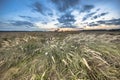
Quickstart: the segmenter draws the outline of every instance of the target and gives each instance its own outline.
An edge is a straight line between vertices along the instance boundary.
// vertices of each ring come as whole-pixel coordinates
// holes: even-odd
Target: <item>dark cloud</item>
[[[96,22],[99,24],[106,24],[106,21],[102,20]]]
[[[51,15],[49,16],[53,15],[50,9],[48,8],[50,7],[45,7],[47,6],[41,3],[43,2],[36,2],[32,4],[32,6],[33,10],[38,12],[42,14],[43,15]]]
[[[33,23],[26,21],[12,21],[12,23],[11,24],[15,26],[19,26],[17,27],[21,26],[32,27],[34,26]]]
[[[32,7],[33,7],[34,10],[42,14],[44,14],[45,9],[46,9],[43,4],[42,4],[39,2],[35,2]]]
[[[118,19],[106,20],[97,21],[98,24],[102,24],[111,25],[120,25],[120,18]]]
[[[86,17],[83,17],[82,21],[84,21],[91,17],[95,14],[97,13],[95,12],[91,12],[93,13],[90,13],[86,15],[84,16]]]
[[[25,19],[25,21],[35,22],[36,21],[41,21],[43,20],[39,17],[35,17],[27,16],[18,16],[20,17],[24,19]]]
[[[74,16],[69,13],[67,13],[63,15],[59,18],[58,17],[59,24],[60,22],[61,27],[76,27],[72,25],[74,24],[73,23],[77,20],[74,19]]]
[[[0,21],[0,28],[7,24],[7,23]]]
[[[1,24],[4,22],[0,21],[0,25]]]
[[[79,4],[80,0],[51,0],[56,6],[59,11],[63,12],[69,9],[70,8],[72,8],[78,4]]]
[[[33,18],[29,16],[19,16],[19,17],[30,20]]]
[[[53,13],[49,12],[48,14],[49,16],[53,16]]]
[[[81,8],[80,12],[88,12],[95,7],[93,6],[95,5],[84,5],[82,9]]]
[[[95,11],[99,11],[101,9],[99,8]]]
[[[10,22],[8,21],[3,21],[5,20],[1,21],[0,22],[0,28],[3,27],[9,26],[10,24]]]
[[[107,25],[120,25],[120,18],[118,19],[106,20],[100,20],[95,23],[96,22],[92,22],[87,25],[89,26],[98,26],[102,24]]]
[[[107,12],[105,13],[101,13],[100,16],[104,16],[109,13]]]
[[[108,12],[104,12],[106,13],[102,13],[94,16],[93,17],[92,19],[96,19],[100,17],[104,16],[108,14]]]
[[[87,25],[89,26],[98,26],[100,24],[93,22],[92,22]]]
[[[96,14],[100,9],[98,9],[94,12],[91,12],[86,14],[83,18],[82,21],[84,21],[90,18]]]

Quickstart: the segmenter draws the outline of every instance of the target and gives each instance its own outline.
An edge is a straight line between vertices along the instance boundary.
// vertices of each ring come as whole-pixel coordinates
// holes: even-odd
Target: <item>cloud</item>
[[[3,28],[7,26],[11,26],[10,25],[9,23],[0,21],[0,28]]]
[[[59,23],[57,21],[55,22],[53,21],[48,23],[36,22],[35,25],[36,26],[41,29],[47,29],[54,28],[58,28],[57,24],[56,26],[55,24]]]
[[[96,14],[96,12],[92,12],[88,14],[83,17],[82,21],[84,21],[91,17],[95,14]]]
[[[100,17],[104,16],[108,14],[108,12],[106,12],[93,16],[93,18],[91,19],[96,19]]]
[[[27,27],[33,27],[34,26],[33,23],[26,21],[13,21],[11,24],[14,26],[20,27],[18,26],[22,27],[20,26]]]
[[[0,21],[0,31],[35,31],[39,30],[42,31],[43,29],[38,28],[35,24],[27,21],[19,21],[11,20],[7,20],[9,21],[4,22],[6,21],[1,22],[3,21]]]
[[[43,4],[42,2],[39,1],[39,2],[38,1],[32,4],[32,7],[34,11],[41,13],[42,15],[53,15],[52,11],[51,10],[50,7],[48,7],[48,4],[45,5],[45,4]],[[47,6],[46,6],[47,5]]]
[[[97,13],[100,9],[98,9],[94,12],[91,12],[86,14],[83,18],[82,21],[84,21],[90,18]]]
[[[39,2],[35,2],[32,7],[33,7],[34,10],[42,14],[44,14],[45,9],[46,9],[44,5]]]
[[[80,12],[88,12],[95,7],[93,6],[95,5],[84,5],[81,10]]]
[[[58,17],[59,24],[60,22],[60,27],[76,27],[73,25],[76,20],[75,19],[73,15],[70,14],[72,13],[66,13],[63,15],[59,18]]]
[[[89,26],[99,26],[99,24],[94,22],[92,22],[87,25]]]
[[[107,25],[117,25],[115,26],[119,25],[120,27],[120,18],[116,19],[106,20],[101,20],[94,22],[89,23],[88,26],[94,26]]]
[[[63,12],[69,9],[70,8],[72,8],[78,4],[79,4],[80,0],[51,0],[52,3],[54,3],[59,11]]]
[[[48,13],[49,16],[53,16],[53,13],[49,12],[51,13]]]
[[[120,18],[118,19],[106,20],[97,21],[98,24],[102,24],[111,25],[120,25]]]
[[[32,17],[28,16],[18,16],[25,19],[32,19]]]
[[[25,16],[19,16],[19,17],[24,19],[25,20],[32,22],[34,22],[40,20],[40,18],[39,17],[35,17]]]
[[[0,24],[2,24],[4,23],[0,21]]]

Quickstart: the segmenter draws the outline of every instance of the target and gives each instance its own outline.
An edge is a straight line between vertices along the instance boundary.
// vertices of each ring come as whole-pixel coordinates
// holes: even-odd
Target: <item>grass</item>
[[[94,32],[65,32],[61,33],[47,32],[11,32],[5,33],[1,32],[0,39],[0,80],[120,80],[120,36],[119,32],[96,32],[92,31]]]

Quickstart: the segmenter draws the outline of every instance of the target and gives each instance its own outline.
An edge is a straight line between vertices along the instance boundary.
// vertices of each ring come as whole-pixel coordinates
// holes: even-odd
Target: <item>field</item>
[[[120,32],[118,31],[83,31],[79,32],[0,32],[0,80],[120,80]]]

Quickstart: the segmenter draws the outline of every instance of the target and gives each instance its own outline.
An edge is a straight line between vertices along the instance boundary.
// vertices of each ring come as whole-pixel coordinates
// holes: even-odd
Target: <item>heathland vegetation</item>
[[[84,32],[85,31],[81,32],[0,32],[0,80],[120,80],[120,32],[114,31],[116,32],[96,31],[90,31]]]

